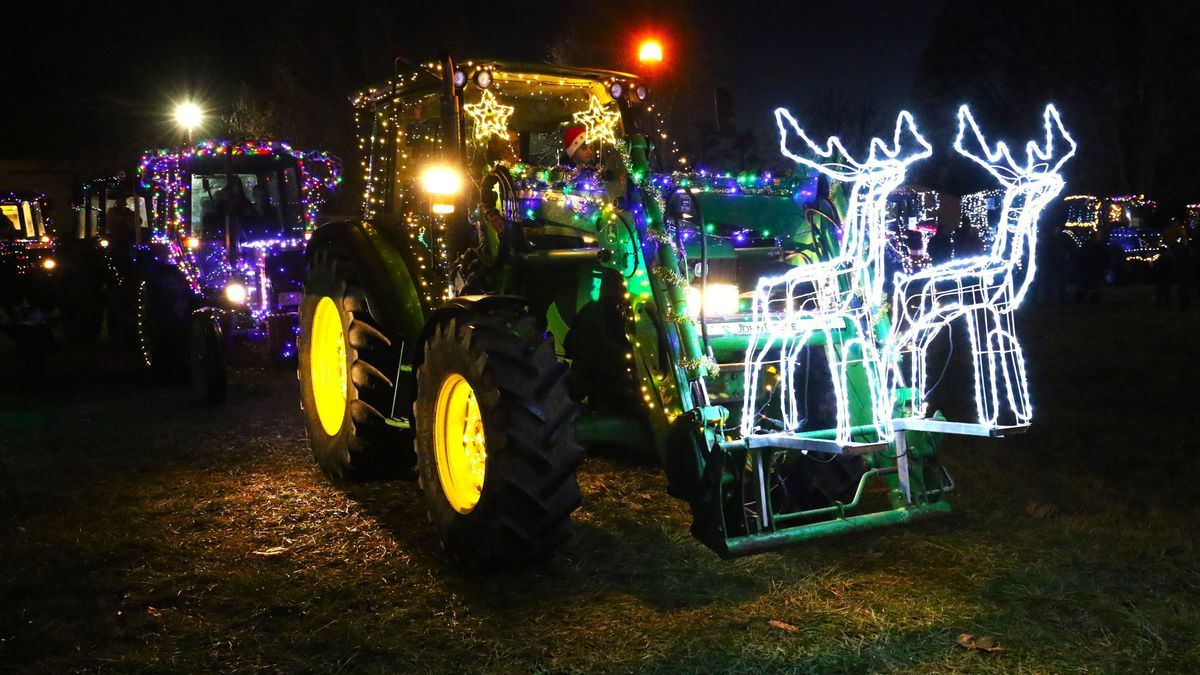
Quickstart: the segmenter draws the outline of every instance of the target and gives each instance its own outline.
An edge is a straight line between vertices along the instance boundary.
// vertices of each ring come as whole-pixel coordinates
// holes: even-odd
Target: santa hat
[[[567,156],[570,157],[586,142],[586,129],[582,126],[572,126],[565,129],[563,133],[563,143]]]

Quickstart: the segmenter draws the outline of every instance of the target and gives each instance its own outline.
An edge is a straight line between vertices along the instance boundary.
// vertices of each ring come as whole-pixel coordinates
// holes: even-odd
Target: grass
[[[1200,569],[1196,531],[1200,463],[1189,438],[1195,409],[1200,317],[1153,311],[1145,288],[1114,291],[1099,308],[1031,309],[1021,322],[1035,387],[1036,425],[1026,436],[999,442],[952,438],[943,448],[959,485],[953,517],[827,541],[726,563],[689,537],[686,507],[666,496],[659,471],[615,458],[590,458],[579,475],[585,498],[574,537],[549,564],[517,573],[470,575],[452,566],[436,551],[414,483],[332,486],[312,468],[301,426],[293,377],[253,370],[239,371],[230,407],[214,411],[191,408],[183,391],[140,382],[122,359],[101,349],[67,349],[51,372],[46,392],[30,397],[0,393],[0,663],[11,671],[84,671],[623,672],[1192,672],[1200,670]],[[991,636],[1004,652],[967,651],[956,643],[962,633]]]

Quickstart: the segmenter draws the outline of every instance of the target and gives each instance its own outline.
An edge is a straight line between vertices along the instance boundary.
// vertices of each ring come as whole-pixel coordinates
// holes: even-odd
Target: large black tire
[[[181,382],[188,375],[187,354],[192,304],[192,295],[185,278],[177,271],[172,269],[153,272],[141,278],[137,289],[136,308],[137,328],[140,351],[144,362],[160,382]]]
[[[356,480],[397,477],[411,469],[415,462],[411,430],[390,426],[386,420],[392,411],[393,387],[399,357],[398,348],[371,317],[362,289],[354,276],[350,262],[338,248],[328,247],[314,251],[306,273],[304,297],[300,309],[300,332],[297,343],[298,366],[302,403],[308,437],[315,461],[330,478],[337,480]],[[313,320],[322,297],[331,299],[340,317],[345,353],[344,371],[346,400],[341,423],[332,435],[323,425],[317,411],[312,364]],[[397,411],[399,416],[408,416],[407,411]]]
[[[219,317],[205,312],[198,312],[192,315],[189,343],[190,387],[193,399],[198,403],[209,405],[221,405],[227,400],[228,376],[227,350],[223,327]]]
[[[416,441],[420,481],[431,521],[445,549],[470,566],[518,566],[546,558],[570,533],[570,514],[581,504],[576,472],[584,453],[575,439],[574,428],[577,406],[569,397],[566,384],[567,367],[556,359],[552,340],[545,339],[535,319],[508,309],[473,309],[438,326],[426,344],[417,376]],[[440,388],[453,374],[463,377],[475,393],[487,448],[482,489],[474,507],[462,514],[452,506],[441,483],[436,443],[437,413]]]

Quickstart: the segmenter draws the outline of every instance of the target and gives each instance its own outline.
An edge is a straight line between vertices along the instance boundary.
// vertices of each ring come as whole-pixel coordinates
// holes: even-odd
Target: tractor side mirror
[[[714,95],[717,126],[718,130],[721,135],[732,135],[735,131],[736,127],[735,122],[736,115],[733,97],[727,89],[720,87],[715,89]]]

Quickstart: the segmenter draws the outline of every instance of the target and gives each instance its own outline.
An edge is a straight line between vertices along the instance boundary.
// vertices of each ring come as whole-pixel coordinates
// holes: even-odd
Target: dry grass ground
[[[587,672],[608,671],[989,672],[1194,672],[1200,669],[1200,565],[1197,561],[1200,469],[1195,443],[1200,317],[1153,313],[1140,289],[1125,289],[1098,308],[1029,311],[1023,324],[1036,388],[1037,426],[1027,436],[1001,443],[949,440],[946,459],[959,482],[955,516],[936,521],[828,541],[724,563],[688,536],[685,507],[665,496],[659,472],[615,458],[589,459],[580,475],[585,497],[574,537],[551,563],[520,573],[467,575],[446,562],[432,543],[415,484],[393,482],[341,488],[328,483],[311,466],[299,419],[295,382],[288,375],[239,372],[231,406],[213,411],[192,408],[182,391],[141,383],[121,360],[101,349],[68,349],[48,376],[48,391],[28,399],[0,393],[0,669],[11,671],[288,671]],[[960,647],[959,634],[989,635],[1004,651],[991,653]]]

